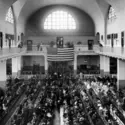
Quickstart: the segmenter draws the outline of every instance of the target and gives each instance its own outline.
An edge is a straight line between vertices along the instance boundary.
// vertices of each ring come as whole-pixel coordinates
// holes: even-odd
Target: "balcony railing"
[[[87,45],[74,45],[74,51],[77,52],[81,51],[82,52],[90,52],[99,51],[99,45],[94,45],[91,47],[90,47]]]
[[[121,56],[125,57],[125,48],[119,47],[113,47],[105,46],[101,48],[100,48],[99,52],[101,52],[103,54],[112,55],[117,56]]]
[[[35,52],[40,53],[42,52],[43,53],[47,53],[47,49],[48,45],[42,45],[39,47],[36,45],[34,45],[30,48],[32,49],[28,49],[26,45],[27,50],[26,51],[27,53],[32,52],[37,53]]]
[[[50,50],[53,51],[57,49],[56,47],[51,47],[48,45],[42,45],[39,47],[36,45],[34,45],[30,48],[32,49],[27,49],[27,53],[32,52],[36,53],[37,51],[37,53],[40,52],[45,53],[49,52],[50,54]],[[84,45],[80,44],[82,45],[74,45],[74,51],[77,52],[81,52],[79,51],[84,52],[90,52],[99,51],[99,46],[97,45],[93,45],[92,47],[88,47],[88,45]]]
[[[25,53],[26,48],[25,47],[21,48],[13,47],[11,48],[4,48],[0,50],[0,59],[2,59],[11,58],[20,54]]]

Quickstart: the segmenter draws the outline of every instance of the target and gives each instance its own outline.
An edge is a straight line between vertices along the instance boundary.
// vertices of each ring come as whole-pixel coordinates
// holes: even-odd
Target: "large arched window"
[[[112,21],[116,19],[116,13],[113,7],[111,6],[110,6],[108,14],[108,20],[112,22]]]
[[[72,30],[76,29],[76,23],[74,19],[71,14],[67,13],[69,12],[61,11],[57,11],[53,12],[47,16],[47,18],[45,20],[44,25],[44,29],[49,30]]]
[[[7,12],[5,20],[8,22],[13,24],[14,23],[14,19],[12,9],[12,7],[10,7]]]

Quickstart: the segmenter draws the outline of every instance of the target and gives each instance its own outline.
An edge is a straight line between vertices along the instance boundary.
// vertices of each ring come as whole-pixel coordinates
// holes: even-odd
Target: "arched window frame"
[[[72,14],[69,13],[69,12],[62,10],[58,10],[54,11],[47,15],[44,21],[43,26],[44,30],[60,30],[58,31],[63,30],[76,30],[77,27],[76,22],[76,21],[72,15]]]
[[[111,6],[109,7],[108,16],[108,21],[111,22],[115,21],[117,17],[116,14],[116,13],[113,7]]]
[[[14,24],[14,15],[12,7],[12,5],[8,10],[6,14],[5,21],[10,22],[8,23]]]

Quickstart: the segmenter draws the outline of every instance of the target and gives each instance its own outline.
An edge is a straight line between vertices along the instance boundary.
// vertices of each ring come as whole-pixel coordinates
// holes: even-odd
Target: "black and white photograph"
[[[125,125],[125,0],[0,0],[0,125]]]

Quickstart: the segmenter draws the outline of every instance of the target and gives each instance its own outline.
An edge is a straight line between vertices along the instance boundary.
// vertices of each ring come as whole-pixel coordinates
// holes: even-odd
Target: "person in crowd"
[[[38,43],[37,46],[37,51],[41,50],[40,49],[40,45],[42,44]]]
[[[9,43],[9,49],[11,49],[11,38],[8,39]]]
[[[83,73],[81,71],[79,75],[80,75],[80,80],[84,79],[83,78]]]
[[[44,50],[43,49],[42,47],[43,43],[42,40],[40,46],[40,51]]]

